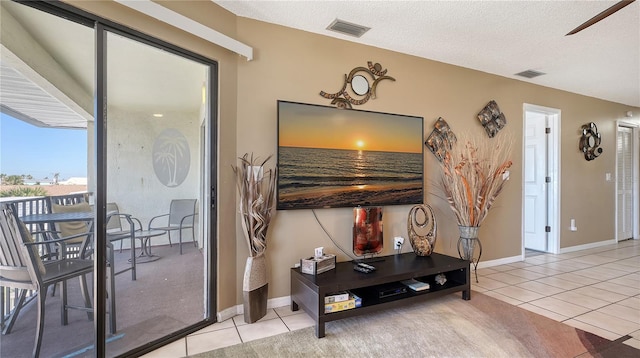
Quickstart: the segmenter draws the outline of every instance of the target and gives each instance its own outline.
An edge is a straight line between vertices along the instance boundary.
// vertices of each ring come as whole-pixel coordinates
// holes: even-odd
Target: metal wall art
[[[373,64],[370,60],[367,68],[363,67],[355,67],[348,75],[344,74],[344,83],[341,90],[332,94],[323,91],[319,92],[322,97],[332,100],[331,104],[335,105],[340,108],[352,108],[352,105],[360,105],[365,103],[371,98],[376,99],[376,89],[379,82],[385,79],[395,81],[394,77],[386,76],[387,69],[382,70],[382,66],[378,63]]]
[[[587,161],[593,160],[599,156],[603,151],[603,149],[599,147],[601,143],[601,136],[598,132],[597,127],[594,122],[591,122],[582,126],[582,134],[579,145],[580,150],[582,151]]]
[[[497,104],[494,100],[491,100],[478,114],[477,116],[480,121],[482,125],[485,129],[489,137],[492,138],[506,125],[506,119],[504,115],[500,110]]]
[[[440,162],[443,161],[447,152],[452,149],[453,144],[458,140],[446,121],[441,117],[439,117],[434,125],[434,129],[424,143]]]

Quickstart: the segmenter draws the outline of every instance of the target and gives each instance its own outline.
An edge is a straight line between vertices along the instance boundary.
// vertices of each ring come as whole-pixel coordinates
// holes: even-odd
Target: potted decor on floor
[[[509,176],[507,169],[513,164],[509,158],[511,154],[512,138],[501,132],[492,139],[481,136],[474,136],[466,134],[458,137],[458,141],[446,155],[440,164],[442,168],[442,187],[449,204],[456,216],[460,232],[460,236],[457,246],[460,257],[471,262],[476,269],[482,252],[482,247],[478,235],[478,229],[488,214],[497,197],[501,192]],[[477,258],[473,258],[476,245],[479,249]]]
[[[259,164],[257,158],[246,154],[239,159],[239,165],[233,168],[236,178],[236,182],[240,198],[239,209],[243,231],[249,250],[249,256],[246,263],[243,282],[243,297],[244,319],[246,323],[253,323],[266,315],[268,293],[267,270],[265,255],[267,244],[267,232],[274,210],[274,200],[276,169],[265,170],[264,165],[272,157],[270,156]]]

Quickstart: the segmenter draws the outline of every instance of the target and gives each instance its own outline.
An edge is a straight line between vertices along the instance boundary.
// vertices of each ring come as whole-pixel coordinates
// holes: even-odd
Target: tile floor
[[[632,336],[625,343],[640,349],[640,240],[629,240],[617,244],[563,254],[531,254],[522,262],[478,269],[479,284],[472,278],[472,290],[486,294],[509,303],[611,340],[627,335]],[[242,315],[217,323],[146,355],[147,358],[162,357],[181,357],[299,329],[315,325],[310,317],[301,311],[293,312],[287,306],[268,310],[267,316],[252,325],[245,324]]]

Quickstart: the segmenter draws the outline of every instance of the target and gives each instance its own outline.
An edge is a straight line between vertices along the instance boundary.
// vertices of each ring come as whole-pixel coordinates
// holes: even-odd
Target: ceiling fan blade
[[[636,0],[625,0],[617,3],[590,19],[570,32],[565,35],[566,36],[574,34],[600,21],[634,2]]]

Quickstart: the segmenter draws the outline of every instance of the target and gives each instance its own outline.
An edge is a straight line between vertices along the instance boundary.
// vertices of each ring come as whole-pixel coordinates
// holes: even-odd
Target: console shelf
[[[302,274],[300,268],[292,268],[291,273],[291,286],[292,310],[297,311],[300,307],[316,321],[316,336],[320,338],[325,336],[325,323],[331,321],[379,311],[381,309],[402,306],[410,303],[440,297],[462,290],[462,299],[469,300],[471,296],[469,261],[435,253],[427,257],[420,257],[411,252],[403,254],[382,257],[383,260],[371,264],[376,267],[376,271],[366,274],[353,270],[353,262],[338,262],[335,269],[316,275]],[[348,290],[354,292],[362,299],[362,307],[330,313],[324,313],[324,298],[327,294]],[[411,278],[430,283],[430,290],[416,292],[409,290],[405,293],[383,298],[378,298],[376,286],[395,283]],[[447,282],[442,286],[435,283],[434,276],[441,273],[445,274]]]

